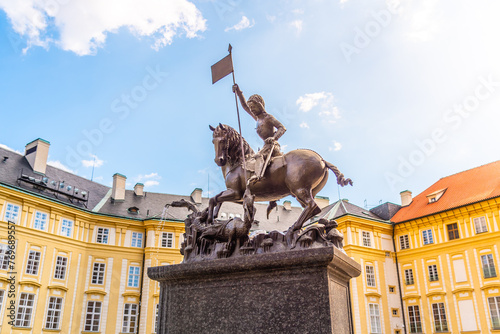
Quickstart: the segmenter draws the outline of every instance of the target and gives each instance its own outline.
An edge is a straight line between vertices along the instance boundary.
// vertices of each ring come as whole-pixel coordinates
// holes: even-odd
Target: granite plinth
[[[360,265],[334,247],[318,248],[256,255],[243,257],[219,259],[190,263],[148,268],[148,275],[151,279],[159,281],[161,290],[160,294],[158,334],[203,333],[256,333],[345,334],[352,333],[352,326],[349,290],[349,279],[360,275]]]

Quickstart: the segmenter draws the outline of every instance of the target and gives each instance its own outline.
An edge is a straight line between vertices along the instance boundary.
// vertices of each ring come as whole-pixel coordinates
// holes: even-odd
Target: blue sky
[[[95,156],[94,180],[110,186],[114,172],[126,175],[130,189],[137,182],[145,183],[146,191],[189,194],[196,186],[214,193],[224,190],[221,175],[215,164],[209,124],[223,123],[238,127],[230,76],[211,85],[210,66],[226,55],[228,43],[232,44],[236,80],[247,97],[256,92],[264,97],[267,110],[285,125],[287,130],[280,142],[285,152],[298,148],[312,148],[354,180],[354,187],[340,188],[340,196],[358,205],[374,206],[381,201],[400,202],[399,192],[408,189],[417,194],[442,177],[499,159],[500,126],[500,23],[497,18],[500,4],[494,1],[310,1],[176,0],[168,1],[30,0],[14,1],[0,0],[0,72],[3,78],[0,91],[3,127],[0,136],[0,144],[23,153],[25,144],[39,137],[51,142],[49,161],[90,179]],[[255,150],[262,145],[250,116],[242,114],[242,133]],[[334,200],[339,199],[339,190],[332,174],[329,182],[320,194]]]

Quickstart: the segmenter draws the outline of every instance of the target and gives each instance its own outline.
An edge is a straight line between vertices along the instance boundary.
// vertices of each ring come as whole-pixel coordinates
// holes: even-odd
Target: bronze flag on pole
[[[233,66],[231,53],[228,54],[228,55],[221,60],[215,64],[211,66],[212,78],[212,82],[213,84],[233,72]]]

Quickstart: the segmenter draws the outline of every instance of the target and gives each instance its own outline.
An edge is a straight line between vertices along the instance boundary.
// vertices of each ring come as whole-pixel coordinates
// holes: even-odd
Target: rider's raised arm
[[[252,112],[248,105],[246,100],[242,92],[237,84],[234,84],[233,87],[233,92],[236,92],[239,98],[242,108],[251,116],[256,120],[257,120],[257,118]]]
[[[286,129],[283,124],[280,123],[274,116],[270,115],[268,115],[269,119],[272,124],[277,130],[274,136],[274,139],[277,141],[286,131]]]

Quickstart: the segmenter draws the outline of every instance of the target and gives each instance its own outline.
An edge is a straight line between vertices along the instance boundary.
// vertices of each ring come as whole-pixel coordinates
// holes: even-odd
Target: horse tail
[[[331,170],[335,174],[337,179],[337,183],[341,186],[345,186],[349,184],[352,186],[353,184],[352,180],[349,178],[346,179],[342,173],[341,173],[337,167],[323,159],[323,161],[326,165],[327,168]]]

